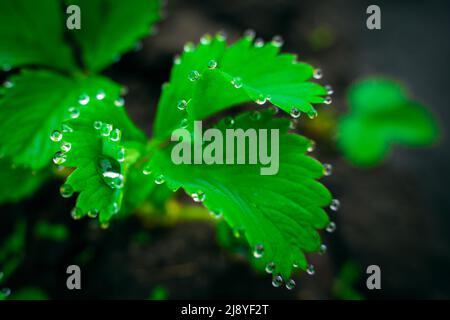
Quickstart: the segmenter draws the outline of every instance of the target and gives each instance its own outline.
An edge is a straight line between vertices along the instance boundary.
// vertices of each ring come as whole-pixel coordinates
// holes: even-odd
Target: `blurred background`
[[[325,72],[321,83],[331,84],[335,90],[332,107],[307,125],[300,124],[299,132],[317,141],[314,157],[333,165],[333,175],[322,180],[341,202],[341,208],[334,216],[338,228],[333,234],[322,234],[329,251],[324,255],[309,255],[317,270],[314,276],[303,274],[296,277],[297,287],[291,291],[272,287],[270,276],[254,269],[248,260],[244,249],[227,250],[218,244],[218,234],[212,221],[202,218],[179,222],[155,223],[141,212],[121,221],[114,221],[107,230],[100,230],[88,220],[73,221],[69,215],[75,199],[63,199],[58,192],[61,181],[51,180],[30,199],[18,203],[1,206],[0,245],[11,242],[22,249],[14,258],[15,271],[2,286],[12,289],[12,297],[32,292],[35,296],[70,299],[111,298],[138,299],[259,298],[282,299],[349,299],[450,298],[450,200],[448,182],[450,175],[450,147],[447,137],[450,110],[448,106],[450,41],[450,3],[446,1],[367,1],[283,0],[262,1],[252,0],[168,0],[166,15],[154,36],[143,40],[141,49],[124,55],[120,62],[110,67],[104,74],[129,88],[126,106],[131,118],[150,135],[156,107],[162,84],[169,79],[173,56],[181,51],[187,41],[198,41],[203,34],[225,30],[230,40],[238,39],[246,29],[254,29],[258,36],[268,41],[276,34],[284,38],[283,51],[297,53],[300,59],[320,68]],[[346,92],[352,82],[370,75],[386,75],[405,83],[413,97],[433,112],[440,125],[441,137],[438,146],[422,149],[396,148],[384,164],[372,169],[359,169],[346,162],[336,150],[327,119],[347,111]],[[82,291],[69,291],[66,287],[66,267],[71,264],[80,264],[82,271]],[[381,9],[382,29],[371,31],[366,28],[366,9],[369,4],[378,4]],[[382,289],[369,291],[366,287],[366,267],[373,264],[380,266]],[[180,193],[177,201],[162,205],[165,211],[180,211],[180,203],[193,204]]]

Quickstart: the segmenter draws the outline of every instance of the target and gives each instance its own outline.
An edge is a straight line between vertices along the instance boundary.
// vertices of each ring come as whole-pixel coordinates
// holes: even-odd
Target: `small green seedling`
[[[325,228],[331,231],[336,227],[323,209],[333,203],[331,193],[318,181],[331,170],[307,154],[314,147],[311,140],[291,131],[292,121],[274,114],[280,109],[297,120],[303,114],[309,119],[317,116],[315,104],[331,104],[330,89],[315,82],[323,76],[321,70],[298,60],[295,55],[280,52],[283,42],[279,36],[266,43],[249,31],[235,43],[229,44],[224,33],[203,36],[198,44],[187,43],[181,55],[175,58],[169,82],[163,85],[153,125],[153,135],[149,138],[130,120],[124,107],[123,88],[99,73],[128,51],[135,48],[140,38],[150,33],[153,25],[160,17],[160,2],[155,0],[104,1],[94,0],[41,1],[5,0],[0,3],[0,65],[5,70],[23,68],[9,77],[1,91],[0,106],[0,152],[4,157],[2,161],[2,175],[15,175],[17,179],[9,178],[9,185],[2,183],[2,190],[9,189],[6,200],[15,200],[32,192],[48,173],[51,160],[63,176],[69,174],[60,190],[63,197],[79,194],[71,216],[76,219],[87,217],[98,219],[102,227],[106,228],[112,219],[132,211],[161,188],[175,191],[181,188],[196,201],[208,208],[214,217],[223,218],[235,235],[246,239],[253,253],[272,275],[273,285],[277,287],[285,283],[290,290],[296,285],[291,275],[296,268],[314,273],[314,268],[307,261],[304,253],[324,251],[318,231]],[[228,129],[279,129],[279,172],[272,176],[261,175],[257,166],[232,164],[174,165],[169,154],[173,145],[170,139],[172,132],[181,127],[194,131],[193,124],[243,103],[254,103],[255,110],[220,120],[213,126],[222,132]],[[82,21],[80,29],[67,30],[61,6],[74,4],[81,8]],[[17,169],[9,169],[6,164],[13,165]]]

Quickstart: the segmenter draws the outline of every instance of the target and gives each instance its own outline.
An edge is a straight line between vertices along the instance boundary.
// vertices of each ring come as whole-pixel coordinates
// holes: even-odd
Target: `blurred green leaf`
[[[61,3],[56,0],[42,0],[38,1],[26,0],[2,0],[0,3],[0,68],[7,69],[17,67],[32,65],[43,65],[57,68],[61,70],[72,71],[76,69],[75,63],[70,48],[64,40],[65,24]]]
[[[168,293],[167,289],[163,286],[156,286],[152,291],[148,299],[151,300],[167,300],[168,298]]]
[[[8,298],[8,300],[49,300],[49,298],[47,294],[41,289],[36,287],[25,287],[13,292],[12,293]]]
[[[82,55],[84,63],[88,70],[96,72],[100,71],[118,59],[124,53],[136,47],[139,39],[150,34],[153,28],[154,23],[160,20],[161,16],[160,12],[161,6],[160,0],[129,0],[125,1],[107,0],[66,0],[66,5],[79,5],[81,12],[81,29],[75,29],[69,31],[74,37],[82,49]]]
[[[350,261],[343,264],[339,273],[335,280],[332,290],[335,297],[339,299],[346,300],[363,300],[364,298],[361,294],[354,289],[354,287],[357,283],[357,282],[361,277],[361,270],[360,266]]]
[[[438,127],[431,113],[420,104],[409,98],[404,88],[395,81],[381,78],[370,78],[354,84],[350,89],[348,95],[349,113],[340,118],[338,129],[338,146],[346,159],[355,165],[365,167],[377,165],[386,157],[392,145],[397,144],[413,147],[427,146],[435,142],[439,134]]]
[[[7,202],[16,202],[24,198],[29,196],[39,188],[49,175],[47,171],[34,172],[28,169],[13,167],[10,161],[6,159],[0,159],[0,204]]]
[[[65,225],[61,224],[50,223],[46,221],[39,221],[35,224],[34,231],[36,237],[43,239],[47,239],[60,242],[66,240],[70,234],[69,229]]]

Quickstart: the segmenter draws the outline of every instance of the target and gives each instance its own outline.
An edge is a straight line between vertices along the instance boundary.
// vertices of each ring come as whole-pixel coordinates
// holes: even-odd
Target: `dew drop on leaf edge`
[[[273,278],[272,283],[273,287],[277,288],[281,286],[283,283],[283,279],[281,275],[278,275]]]
[[[256,245],[253,251],[253,256],[257,259],[261,258],[263,256],[264,250],[264,246],[261,244],[257,244],[259,245]]]

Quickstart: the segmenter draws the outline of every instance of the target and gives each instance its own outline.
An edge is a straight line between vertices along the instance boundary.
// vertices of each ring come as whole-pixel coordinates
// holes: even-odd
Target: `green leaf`
[[[183,119],[197,120],[204,119],[217,112],[245,102],[254,101],[260,104],[268,101],[289,113],[304,112],[313,118],[317,113],[312,104],[325,102],[326,89],[320,85],[309,81],[315,72],[313,68],[308,64],[296,61],[296,56],[289,54],[279,54],[280,46],[276,41],[260,46],[258,42],[254,44],[252,38],[247,36],[228,47],[223,36],[219,35],[212,38],[206,34],[196,48],[191,44],[186,45],[183,55],[176,59],[171,75],[170,83],[164,85],[162,95],[158,105],[154,131],[155,137],[163,139],[170,135],[172,130],[178,127]],[[177,106],[184,107],[186,104],[186,111],[180,111]]]
[[[0,159],[0,204],[7,202],[16,202],[31,195],[39,188],[49,175],[46,171],[33,172],[27,169],[14,167],[11,164],[11,162],[5,159]]]
[[[20,0],[2,0],[0,3],[0,67],[7,70],[11,68],[27,65],[43,65],[60,69],[71,71],[76,68],[70,48],[64,40],[65,20],[64,20],[62,8],[59,1],[53,0],[42,0],[38,1]]]
[[[16,291],[16,290],[12,293],[10,297],[8,297],[8,300],[34,300],[32,301],[39,300],[49,300],[49,298],[47,294],[42,289],[35,287],[23,287]]]
[[[45,221],[38,221],[35,225],[34,230],[35,236],[40,239],[47,239],[59,242],[65,241],[69,236],[70,232],[67,226],[63,224],[52,223]]]
[[[117,60],[124,53],[136,47],[138,40],[150,34],[155,23],[160,20],[161,16],[160,11],[161,7],[160,0],[129,0],[125,1],[107,0],[66,0],[67,5],[79,5],[81,12],[81,29],[75,29],[69,31],[75,38],[82,50],[82,54],[83,60],[87,69],[96,72],[100,71]]]
[[[385,158],[393,144],[398,144],[413,147],[419,147],[432,144],[439,135],[438,127],[431,113],[420,104],[408,97],[404,88],[395,81],[381,78],[370,78],[354,84],[350,89],[348,95],[349,113],[340,118],[338,129],[338,146],[347,160],[358,166],[373,166],[378,164]]]
[[[129,172],[145,147],[146,141],[145,135],[138,129],[134,125],[128,117],[123,107],[123,103],[116,89],[111,92],[105,90],[106,96],[103,100],[93,99],[86,105],[80,108],[80,114],[78,118],[65,121],[62,125],[67,129],[60,142],[61,152],[55,154],[54,163],[69,167],[76,168],[67,179],[66,183],[61,187],[63,196],[71,196],[73,192],[79,192],[75,209],[72,213],[74,218],[80,218],[86,215],[93,217],[99,215],[99,219],[102,224],[106,224],[121,209],[124,192]]]
[[[0,132],[9,132],[0,136],[0,153],[10,157],[14,164],[30,167],[35,170],[40,169],[48,165],[53,155],[59,148],[49,139],[54,129],[60,128],[62,121],[72,116],[76,116],[85,95],[94,99],[97,92],[109,90],[121,90],[114,84],[105,78],[95,76],[86,78],[72,78],[47,71],[40,71],[24,70],[19,74],[11,77],[7,83],[7,88],[4,88],[3,94],[0,98]]]
[[[260,175],[260,165],[244,164],[185,164],[175,165],[171,160],[172,144],[153,154],[150,164],[156,183],[166,182],[169,188],[174,190],[181,187],[197,201],[204,197],[203,204],[218,216],[222,216],[238,236],[245,236],[252,249],[260,245],[264,246],[262,258],[265,264],[275,263],[274,275],[281,274],[286,281],[290,276],[294,265],[306,270],[307,263],[304,253],[318,251],[321,243],[317,229],[323,229],[330,221],[322,207],[330,204],[331,196],[328,190],[316,180],[324,175],[324,169],[321,163],[304,154],[311,145],[311,141],[299,135],[288,133],[289,121],[285,119],[274,119],[269,108],[260,113],[244,113],[234,120],[234,129],[279,129],[279,172],[274,175]],[[221,121],[216,127],[223,132],[231,124],[228,118]]]

